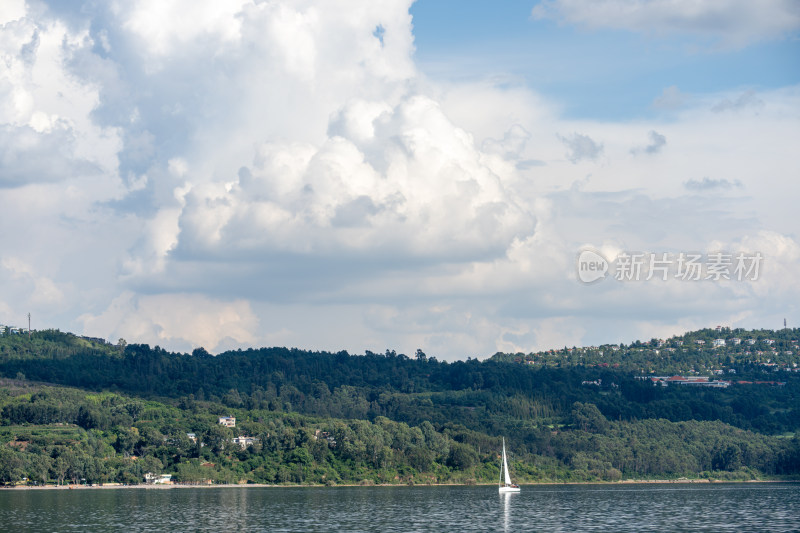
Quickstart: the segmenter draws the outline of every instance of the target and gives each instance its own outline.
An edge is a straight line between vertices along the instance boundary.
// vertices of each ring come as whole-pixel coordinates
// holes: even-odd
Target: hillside
[[[652,339],[648,341],[635,341],[629,344],[609,344],[598,346],[553,349],[525,354],[495,354],[492,360],[556,367],[592,366],[611,367],[644,374],[661,373],[681,373],[694,372],[707,373],[749,370],[794,370],[800,366],[800,329],[764,330],[749,330],[719,327],[690,332],[667,339]]]
[[[200,348],[189,354],[172,353],[145,345],[113,345],[56,331],[41,331],[26,335],[8,333],[0,337],[0,374],[8,379],[1,388],[0,451],[14,468],[1,479],[12,481],[38,464],[56,461],[65,453],[65,439],[76,444],[83,459],[81,472],[99,468],[98,479],[131,481],[141,475],[129,458],[152,459],[147,469],[175,474],[178,479],[195,480],[213,464],[216,481],[244,480],[271,483],[439,482],[494,481],[500,437],[505,435],[514,454],[514,468],[521,480],[573,480],[694,476],[745,478],[800,474],[800,438],[794,437],[800,424],[800,376],[791,365],[764,366],[760,360],[733,360],[724,379],[750,382],[719,388],[654,385],[627,366],[571,360],[568,356],[555,363],[521,364],[534,359],[499,354],[487,361],[440,362],[420,352],[413,359],[394,353],[354,355],[279,348],[229,351],[213,357]],[[674,361],[658,359],[666,345],[657,342],[620,347],[617,351],[639,355],[656,372],[669,372]],[[706,350],[686,350],[680,363],[708,369]],[[216,420],[231,413],[239,420],[236,428],[222,428]],[[761,336],[792,345],[793,337],[782,338],[779,332],[760,332]],[[63,479],[53,462],[39,478]],[[704,331],[686,334],[683,343],[709,335]],[[232,438],[252,437],[240,447]]]

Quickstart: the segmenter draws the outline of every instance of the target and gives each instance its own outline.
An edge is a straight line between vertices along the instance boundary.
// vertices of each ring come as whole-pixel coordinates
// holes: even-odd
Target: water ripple
[[[614,532],[687,531],[725,532],[729,531],[784,532],[800,530],[800,484],[727,484],[723,485],[642,485],[526,486],[521,493],[498,495],[496,487],[373,487],[297,488],[233,487],[160,490],[141,489],[0,491],[0,523],[3,530],[48,532],[79,531],[216,531],[289,532],[319,530],[358,532],[502,531],[553,532],[593,531]]]

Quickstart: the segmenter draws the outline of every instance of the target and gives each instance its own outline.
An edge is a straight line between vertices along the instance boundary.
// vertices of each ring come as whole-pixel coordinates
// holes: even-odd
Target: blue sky
[[[472,1],[420,0],[412,6],[417,61],[421,69],[430,76],[452,79],[484,78],[488,76],[507,77],[510,83],[522,83],[561,104],[566,117],[623,120],[643,118],[660,112],[651,105],[666,87],[675,86],[685,93],[714,93],[737,88],[765,90],[797,84],[800,80],[800,41],[796,36],[788,38],[770,38],[745,46],[720,46],[720,35],[675,33],[659,35],[638,32],[632,29],[587,28],[547,19],[536,19],[531,16],[533,1],[513,1],[493,3]]]
[[[0,324],[20,326],[32,315],[33,325],[188,352],[201,345],[211,352],[255,346],[293,346],[308,349],[414,353],[415,349],[449,360],[511,352],[648,339],[708,326],[766,328],[800,324],[800,221],[796,214],[800,169],[795,147],[800,136],[800,10],[796,1],[576,0],[473,2],[390,0],[132,0],[124,2],[5,0],[0,11],[0,224],[7,229],[0,240]],[[679,276],[680,254],[699,253],[707,264],[718,253],[764,258],[754,278],[685,280]],[[623,259],[637,253],[649,258],[668,253],[672,269],[667,280],[618,277]],[[578,259],[586,249],[607,261],[606,277],[584,284]]]

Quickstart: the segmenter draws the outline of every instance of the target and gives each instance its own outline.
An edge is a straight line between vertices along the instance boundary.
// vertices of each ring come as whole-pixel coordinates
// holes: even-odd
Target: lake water
[[[0,530],[21,532],[108,531],[244,531],[248,532],[371,531],[423,532],[432,531],[535,531],[550,532],[603,531],[607,533],[632,531],[764,531],[777,532],[800,531],[800,484],[668,484],[524,486],[521,493],[499,495],[495,487],[375,487],[299,488],[232,487],[210,488],[83,490],[0,490]]]

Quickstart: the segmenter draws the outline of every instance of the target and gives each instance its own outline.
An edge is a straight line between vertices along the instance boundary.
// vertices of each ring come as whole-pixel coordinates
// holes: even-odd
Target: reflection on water
[[[519,493],[510,493],[499,493],[501,499],[503,503],[503,531],[506,532],[510,531],[509,526],[511,503],[511,498]]]
[[[14,491],[0,489],[0,529],[8,531],[227,531],[311,531],[315,530],[358,531],[588,531],[792,531],[800,529],[800,485],[790,484],[526,486],[521,493],[498,494],[496,486],[474,487],[452,487],[220,488]]]

